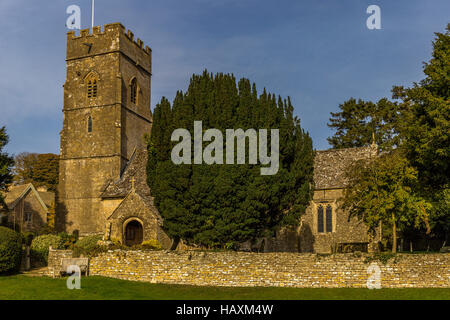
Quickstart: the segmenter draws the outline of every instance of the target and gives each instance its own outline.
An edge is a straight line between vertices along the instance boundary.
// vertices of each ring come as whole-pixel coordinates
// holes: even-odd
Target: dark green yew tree
[[[293,115],[293,108],[290,99],[285,100],[265,91],[258,96],[255,85],[246,79],[241,79],[237,84],[234,75],[222,74],[211,75],[206,71],[201,75],[192,75],[187,92],[178,92],[172,104],[164,97],[154,110],[152,134],[149,140],[148,182],[157,207],[164,219],[164,227],[171,237],[182,239],[188,242],[213,248],[232,248],[238,243],[266,235],[283,226],[295,226],[304,212],[311,198],[313,175],[313,150],[311,137],[301,128],[299,119]],[[172,131],[181,127],[190,131],[192,141],[194,137],[194,121],[202,121],[203,131],[213,128],[222,131],[225,150],[226,129],[267,129],[270,138],[270,129],[279,129],[280,166],[277,175],[261,175],[260,170],[264,165],[259,164],[248,164],[248,143],[246,143],[246,164],[187,164],[175,165],[171,159],[172,148],[179,142],[171,142]],[[203,141],[203,149],[211,143]],[[270,142],[268,148],[270,153]]]

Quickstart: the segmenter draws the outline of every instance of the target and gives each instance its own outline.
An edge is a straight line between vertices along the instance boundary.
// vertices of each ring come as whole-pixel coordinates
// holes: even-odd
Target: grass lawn
[[[66,278],[56,279],[45,277],[31,277],[19,275],[0,277],[0,300],[75,300],[79,299],[88,300],[136,300],[140,299],[153,300],[264,300],[304,300],[335,299],[353,300],[368,299],[386,299],[390,300],[397,299],[429,299],[450,300],[450,289],[383,289],[377,290],[342,288],[335,289],[321,288],[317,289],[307,288],[277,288],[273,287],[245,288],[215,287],[199,287],[179,285],[169,285],[127,281],[100,277],[89,277],[81,279],[81,290],[69,290],[66,286]]]

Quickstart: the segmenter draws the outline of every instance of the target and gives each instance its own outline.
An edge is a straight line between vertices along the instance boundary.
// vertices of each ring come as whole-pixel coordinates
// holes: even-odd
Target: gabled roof
[[[154,215],[154,216],[160,225],[162,224],[162,218],[159,213],[157,209],[153,206],[154,205],[149,203],[149,201],[138,194],[135,189],[132,189],[128,194],[112,213],[107,219],[109,220],[117,218],[119,213],[123,207],[129,199],[137,199],[142,202],[144,206],[148,208]],[[142,212],[138,212],[141,213],[142,215]]]
[[[150,193],[150,189],[147,184],[147,175],[146,170],[148,155],[147,150],[143,149],[136,149],[133,154],[118,180],[108,184],[101,196],[102,200],[114,198],[119,198],[124,199],[109,217],[109,219],[115,215],[126,201],[126,199],[132,196],[137,196],[155,215],[160,222],[161,218],[157,209],[154,205],[153,198]]]
[[[320,151],[316,151],[314,162],[314,177],[315,189],[322,189],[345,188],[347,182],[345,176],[345,170],[355,161],[364,159],[368,159],[377,155],[377,147],[375,144],[365,147],[337,149],[333,149]]]
[[[134,187],[137,194],[147,202],[149,206],[153,206],[153,199],[150,194],[150,190],[147,184],[147,176],[146,172],[147,160],[147,150],[143,149],[136,149],[122,173],[120,178],[112,183],[108,184],[101,196],[101,198],[124,198],[131,192],[134,177]]]
[[[20,201],[22,199],[31,192],[32,192],[44,210],[47,211],[49,210],[47,204],[46,206],[46,201],[49,200],[51,194],[53,194],[53,200],[54,198],[54,193],[48,192],[41,192],[46,195],[41,195],[35,188],[32,183],[27,184],[15,186],[10,186],[5,194],[5,202],[10,210],[14,209],[14,208]],[[44,200],[42,196],[46,199]]]
[[[37,191],[45,205],[49,208],[53,205],[55,205],[55,194],[54,192],[46,191]]]

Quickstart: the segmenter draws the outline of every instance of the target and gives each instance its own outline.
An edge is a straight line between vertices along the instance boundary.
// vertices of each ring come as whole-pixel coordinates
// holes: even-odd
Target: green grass
[[[0,300],[76,300],[80,299],[91,300],[136,300],[140,299],[157,300],[282,300],[304,300],[335,299],[345,300],[386,299],[390,300],[397,299],[415,300],[420,299],[429,299],[450,300],[450,289],[383,289],[377,290],[342,288],[335,289],[323,288],[277,288],[273,287],[245,288],[215,287],[199,287],[191,286],[154,284],[121,280],[99,277],[82,278],[81,285],[81,290],[69,290],[66,286],[66,278],[54,279],[46,277],[29,277],[21,275],[0,277]]]

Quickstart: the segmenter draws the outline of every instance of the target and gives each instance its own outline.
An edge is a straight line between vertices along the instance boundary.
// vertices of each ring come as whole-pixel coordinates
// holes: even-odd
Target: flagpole
[[[92,30],[94,27],[94,16],[95,4],[95,0],[92,0]]]

